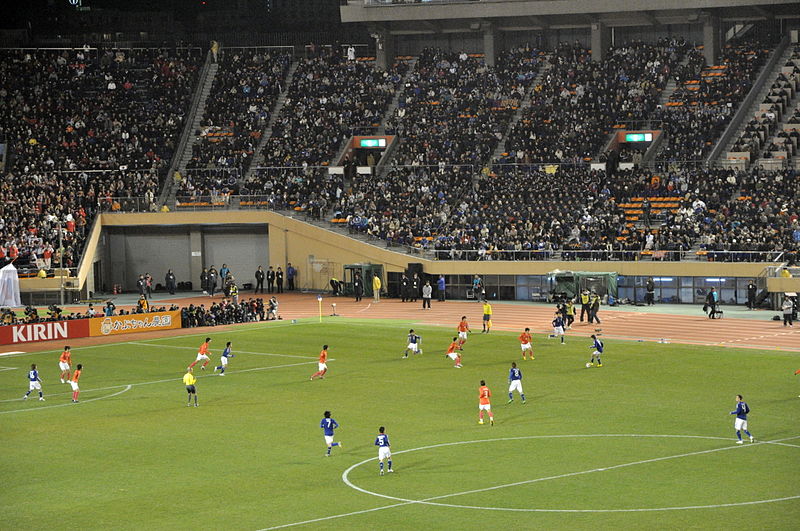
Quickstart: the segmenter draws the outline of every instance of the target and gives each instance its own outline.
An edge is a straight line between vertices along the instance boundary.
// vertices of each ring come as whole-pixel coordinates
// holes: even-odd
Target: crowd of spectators
[[[350,135],[374,133],[391,101],[407,66],[405,62],[398,62],[387,71],[376,70],[373,62],[349,59],[334,49],[322,49],[317,56],[301,60],[295,72],[282,110],[274,124],[272,136],[268,140],[263,151],[265,166],[280,166],[295,167],[328,165]]]
[[[572,162],[593,159],[607,142],[609,132],[614,125],[630,121],[645,121],[649,119],[673,70],[683,58],[688,46],[684,39],[661,39],[655,43],[634,42],[611,48],[603,62],[592,61],[590,52],[579,44],[561,43],[549,57],[549,67],[532,93],[531,104],[506,139],[506,153],[500,161],[521,163],[542,162]]]
[[[749,91],[769,53],[760,43],[740,43],[726,46],[722,53],[720,64],[704,68],[701,50],[691,49],[689,63],[682,73],[680,83],[667,104],[654,114],[654,118],[662,120],[666,141],[655,157],[664,166],[671,164],[702,161],[713,147],[714,141],[720,137],[742,101]],[[690,75],[689,68],[696,68],[694,75]]]
[[[98,209],[111,210],[119,197],[141,197],[152,206],[184,122],[201,56],[200,49],[162,49],[98,50],[86,47],[76,50],[0,50],[0,136],[7,143],[8,157],[4,175],[0,179],[0,259],[12,259],[18,268],[48,269],[59,265],[63,253],[63,267],[75,267],[81,255],[84,239]]]
[[[192,156],[181,184],[181,193],[211,195],[212,190],[221,193],[236,193],[238,189],[237,179],[248,169],[254,157],[255,150],[267,125],[276,102],[283,89],[292,58],[291,53],[258,49],[225,49],[220,57],[218,70],[206,102],[198,140],[192,147]]]
[[[400,95],[398,108],[387,124],[387,133],[399,135],[403,140],[393,161],[399,165],[421,165],[442,163],[455,164],[480,164],[486,162],[505,133],[510,120],[523,99],[539,68],[540,57],[538,50],[525,46],[504,53],[497,60],[498,67],[492,68],[486,65],[482,56],[471,56],[465,52],[455,53],[431,48],[422,50],[416,65]]]

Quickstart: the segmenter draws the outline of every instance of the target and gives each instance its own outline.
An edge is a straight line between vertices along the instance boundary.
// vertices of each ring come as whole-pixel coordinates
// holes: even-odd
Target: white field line
[[[374,461],[373,457],[350,466],[341,476],[345,484],[363,493],[400,502],[384,506],[323,517],[265,528],[258,531],[266,531],[303,525],[394,508],[407,505],[420,504],[459,508],[482,509],[528,512],[533,510],[525,509],[462,506],[434,502],[434,500],[499,489],[514,486],[610,470],[653,462],[740,448],[739,445],[662,457],[589,470],[570,473],[468,491],[442,495],[421,500],[414,500],[390,496],[365,490],[353,484],[348,477],[350,472],[361,465]],[[525,439],[611,437],[627,437],[690,438],[720,440],[730,440],[729,438],[708,436],[614,434],[596,434],[594,435],[574,435],[528,436],[452,442],[432,445],[396,452],[393,454],[400,454],[441,447],[490,442]],[[769,500],[702,506],[692,506],[672,508],[639,509],[621,510],[627,512],[711,508],[757,504],[797,499],[800,495]],[[800,435],[771,441],[760,441],[746,446],[770,444],[790,446],[782,441],[798,439]],[[537,510],[532,511],[547,512],[619,512],[616,510]]]
[[[175,383],[181,382],[181,377],[172,378],[143,382],[138,382],[130,384],[123,384],[112,386],[90,389],[82,390],[82,392],[90,392],[116,389],[127,386],[139,386],[164,383],[170,382]],[[308,361],[297,363],[261,367],[237,370],[226,370],[226,375],[275,369],[291,367],[312,364],[316,364],[317,362]],[[214,377],[219,375],[212,373],[207,374],[202,374],[195,376],[198,378]],[[0,403],[11,402],[15,402],[20,400],[19,398],[0,400]],[[69,392],[48,394],[48,397],[68,394],[72,394],[70,390]],[[330,361],[335,361],[335,358],[331,358]]]
[[[0,411],[0,414],[7,414],[20,412],[37,411],[47,409],[62,407],[75,406],[75,404],[71,402],[61,404],[37,407],[33,407],[22,409],[4,411]],[[122,390],[106,396],[98,397],[81,401],[78,403],[84,404],[90,402],[111,398],[122,394],[130,390],[134,386],[131,384],[125,386]]]
[[[306,356],[271,353],[266,353],[247,351],[235,350],[234,354],[248,354],[253,355],[268,356],[292,358],[312,360],[311,359],[317,360],[317,356]],[[176,345],[157,345],[146,342],[127,342],[127,344],[151,346],[151,347],[180,349],[197,350],[197,347],[182,346]]]
[[[10,367],[0,366],[0,372],[13,370],[17,370],[19,368],[15,367]]]
[[[7,356],[17,354],[24,354],[24,352],[22,351],[8,351],[10,352],[6,352],[0,353],[0,356]]]

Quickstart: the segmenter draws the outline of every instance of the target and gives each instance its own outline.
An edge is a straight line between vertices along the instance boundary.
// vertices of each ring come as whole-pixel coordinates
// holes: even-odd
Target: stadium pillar
[[[495,66],[497,56],[496,52],[497,30],[490,24],[482,24],[483,36],[484,59],[487,66],[491,67]]]
[[[395,54],[395,38],[388,29],[382,28],[372,34],[375,39],[376,57],[376,67],[381,70],[386,70],[394,64]]]
[[[703,52],[707,65],[716,65],[719,59],[720,47],[720,21],[718,17],[712,16],[707,16],[703,22],[703,43],[704,47]]]
[[[200,277],[203,267],[204,256],[202,256],[203,250],[203,236],[200,230],[192,228],[189,233],[190,255],[189,269],[190,275],[189,279],[192,283],[192,290],[202,290],[200,283]]]
[[[611,29],[605,24],[601,22],[593,22],[591,25],[591,52],[592,60],[598,62],[603,60],[609,47],[611,46]]]

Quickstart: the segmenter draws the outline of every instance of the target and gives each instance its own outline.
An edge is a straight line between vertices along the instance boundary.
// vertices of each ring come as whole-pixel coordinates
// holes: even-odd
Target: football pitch
[[[729,528],[737,523],[763,529],[796,529],[800,518],[800,447],[798,357],[796,353],[607,340],[602,368],[585,368],[591,351],[588,326],[568,333],[565,346],[538,333],[534,337],[535,361],[522,361],[517,333],[472,334],[464,347],[462,370],[443,356],[455,330],[404,321],[329,318],[244,325],[226,332],[208,328],[189,336],[139,340],[133,334],[116,344],[73,349],[73,365],[83,363],[80,403],[72,405],[69,386],[59,383],[56,351],[0,356],[1,529],[210,529],[257,530],[294,526],[318,529],[560,529]],[[212,362],[206,371],[196,370],[199,407],[187,407],[182,376],[205,336],[211,337]],[[752,408],[748,422],[757,442],[736,446],[732,412],[739,392]],[[374,443],[379,426],[385,426],[392,445],[394,474],[379,475]],[[495,425],[478,425],[478,386],[483,378],[491,390]],[[30,363],[39,365],[46,401],[23,400]],[[326,409],[340,425],[331,457],[327,459],[320,421]],[[513,361],[522,369],[526,404],[516,395],[508,405],[508,372]],[[234,355],[224,378],[210,373],[227,341],[232,341]],[[329,344],[329,371],[322,380],[309,381],[322,345]],[[423,337],[423,354],[401,359],[411,326]]]

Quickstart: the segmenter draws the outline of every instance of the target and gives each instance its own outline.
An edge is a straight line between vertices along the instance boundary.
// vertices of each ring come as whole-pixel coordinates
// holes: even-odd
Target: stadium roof
[[[544,30],[588,27],[598,22],[610,27],[639,26],[661,26],[673,24],[691,24],[701,22],[711,16],[723,21],[742,22],[776,19],[800,18],[800,0],[785,1],[767,0],[671,0],[667,2],[656,2],[644,0],[432,0],[415,3],[410,0],[394,0],[402,3],[394,3],[390,0],[349,0],[340,7],[342,22],[366,23],[372,26],[385,28],[394,34],[419,34],[456,33],[478,30],[488,25],[500,31]]]

